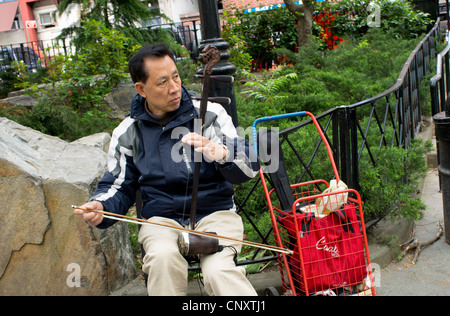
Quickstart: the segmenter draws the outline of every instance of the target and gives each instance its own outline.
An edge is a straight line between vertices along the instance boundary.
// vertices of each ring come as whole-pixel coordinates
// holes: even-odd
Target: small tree
[[[160,11],[154,11],[149,8],[147,4],[148,1],[130,0],[78,0],[61,0],[58,5],[58,10],[60,14],[73,9],[75,4],[79,5],[81,17],[82,20],[95,20],[100,21],[109,29],[119,26],[129,28],[136,27],[136,23],[153,18],[158,15],[160,15]]]
[[[47,74],[44,87],[33,84],[23,79],[22,87],[27,88],[29,93],[38,97],[41,102],[58,105],[63,105],[71,108],[77,112],[90,115],[102,115],[103,100],[112,90],[115,86],[128,77],[127,72],[127,58],[131,51],[125,44],[126,39],[122,33],[116,30],[111,30],[102,25],[99,21],[91,20],[82,24],[82,31],[86,39],[86,44],[75,54],[66,56],[62,55],[52,59],[47,68]]]
[[[73,43],[78,49],[86,44],[90,40],[84,35],[83,23],[94,20],[102,23],[107,29],[119,31],[127,37],[127,45],[142,45],[146,43],[163,42],[169,46],[176,54],[181,54],[185,49],[178,45],[175,40],[171,30],[159,28],[152,29],[144,26],[152,19],[159,17],[168,18],[157,9],[150,9],[149,4],[155,4],[158,0],[146,0],[142,1],[138,0],[61,0],[58,5],[58,13],[60,14],[69,12],[78,7],[80,10],[80,25],[74,25],[63,29],[59,37],[62,38],[69,36],[73,36]]]
[[[312,34],[313,21],[313,17],[316,3],[316,0],[303,0],[302,4],[297,5],[294,0],[283,0],[286,6],[291,13],[295,16],[297,20],[298,42],[298,47],[305,45],[309,40]]]

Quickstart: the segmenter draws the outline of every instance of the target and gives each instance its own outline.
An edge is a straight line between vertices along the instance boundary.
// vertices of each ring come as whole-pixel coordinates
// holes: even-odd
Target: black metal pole
[[[439,168],[438,166],[443,202],[444,223],[445,239],[448,244],[450,244],[450,105],[447,104],[445,112],[437,113],[433,118],[435,125],[436,136],[438,145],[439,161]]]
[[[447,30],[450,30],[450,17],[449,6],[449,2],[450,1],[446,0],[446,12],[447,26]],[[438,9],[439,7],[439,0],[438,2]]]
[[[199,49],[200,53],[206,45],[213,45],[218,48],[221,54],[221,58],[218,64],[213,69],[212,75],[232,75],[235,73],[236,67],[229,62],[230,55],[227,50],[229,48],[229,44],[221,37],[221,27],[217,4],[217,0],[199,0],[198,2],[200,15],[202,39]],[[231,117],[236,128],[238,125],[238,121],[234,89],[234,84],[212,80],[211,79],[209,92],[209,96],[214,97],[230,97],[231,103],[225,106],[226,111]],[[204,69],[200,69],[197,74],[202,74]]]

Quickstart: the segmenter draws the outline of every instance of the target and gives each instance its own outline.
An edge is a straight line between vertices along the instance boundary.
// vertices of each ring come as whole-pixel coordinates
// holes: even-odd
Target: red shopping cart
[[[257,151],[263,149],[259,154],[263,163],[269,160],[263,157],[262,151],[271,153],[272,162],[277,159],[276,170],[269,171],[264,165],[259,171],[271,218],[276,246],[292,249],[292,254],[277,254],[283,287],[283,294],[295,296],[302,295],[342,295],[375,296],[375,292],[360,195],[356,190],[346,188],[340,179],[329,143],[315,117],[310,112],[298,112],[256,119],[252,127],[254,146]],[[277,158],[273,155],[277,148],[271,143],[272,135],[257,133],[257,126],[260,122],[289,118],[297,116],[309,116],[318,131],[325,146],[334,172],[334,179],[329,182],[322,180],[315,180],[291,185],[288,181],[281,146]],[[268,174],[275,189],[269,191],[266,181]]]

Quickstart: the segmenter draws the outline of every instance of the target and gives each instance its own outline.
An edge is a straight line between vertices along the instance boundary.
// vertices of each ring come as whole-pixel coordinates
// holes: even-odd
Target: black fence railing
[[[437,61],[436,74],[430,80],[431,103],[432,111],[433,116],[441,112],[445,111],[445,107],[448,102],[448,94],[450,91],[450,61],[449,63],[450,55],[450,42],[443,51],[437,55]]]
[[[10,71],[12,68],[12,63],[21,61],[25,63],[29,72],[36,71],[37,68],[46,66],[49,61],[56,56],[61,55],[67,55],[76,51],[71,38],[65,38],[63,39],[41,40],[39,41],[5,45],[0,46],[0,71]],[[199,54],[198,51],[199,44],[201,40],[200,21],[190,21],[192,22],[154,25],[145,27],[149,29],[162,29],[168,32],[180,45],[184,45],[190,52],[193,59],[197,59]]]
[[[186,22],[174,23],[166,24],[162,24],[146,27],[149,29],[163,29],[169,31],[173,37],[179,44],[184,46],[190,51],[191,55],[194,59],[198,58],[199,53],[198,50],[201,40],[201,25],[199,20],[192,20],[194,21]]]
[[[25,63],[29,72],[33,72],[40,67],[45,67],[50,60],[56,56],[61,55],[67,55],[75,50],[71,43],[71,39],[66,38],[64,39],[59,39],[45,40],[0,46],[0,71],[8,71],[12,69],[12,63],[21,61]]]
[[[450,115],[450,110],[449,101],[448,95],[450,91],[450,44],[447,37],[448,44],[443,51],[438,54],[437,59],[436,74],[430,80],[431,105],[432,111],[432,116],[445,111]],[[436,144],[438,155],[438,165],[441,161],[440,156],[439,139],[436,139]],[[442,181],[440,175],[440,189],[442,189]],[[446,36],[449,36],[448,32]]]
[[[382,93],[372,98],[347,106],[338,107],[317,115],[316,117],[330,144],[341,179],[351,188],[360,190],[359,178],[361,161],[366,161],[376,166],[375,151],[383,147],[394,146],[405,148],[410,146],[412,139],[416,137],[420,126],[422,117],[420,105],[420,84],[425,76],[429,71],[430,59],[435,57],[435,49],[440,30],[439,19],[435,25],[416,47],[407,60],[394,86]],[[318,134],[314,134],[311,124],[311,120],[305,120],[292,127],[280,132],[280,139],[285,157],[291,184],[318,179],[330,180],[333,176],[331,165],[327,166],[324,162],[328,160],[321,140]],[[267,242],[271,232],[271,228],[267,231],[262,231],[255,222],[256,212],[261,214],[268,209],[262,205],[258,211],[251,202],[257,198],[256,194],[262,194],[258,189],[260,179],[255,179],[250,183],[246,193],[239,188],[235,197],[236,206],[241,215],[247,219],[260,238],[259,242]],[[268,260],[274,258],[275,254],[264,257]],[[257,250],[253,257],[260,257]],[[448,58],[446,68],[448,72]]]

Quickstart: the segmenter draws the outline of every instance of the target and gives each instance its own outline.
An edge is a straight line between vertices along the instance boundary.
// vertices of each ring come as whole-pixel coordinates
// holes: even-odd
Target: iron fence
[[[450,54],[450,42],[442,52],[438,54],[437,58],[437,62],[436,73],[430,80],[431,105],[432,109],[432,115],[445,111],[445,107],[448,102],[448,93],[450,90],[450,66],[449,62]]]
[[[75,52],[75,47],[72,42],[72,38],[68,37],[69,38],[45,40],[7,45],[0,46],[0,71],[8,71],[12,69],[12,63],[21,61],[25,63],[29,72],[33,72],[41,67],[45,67],[51,59],[58,55],[62,55],[66,56]],[[145,27],[148,29],[162,29],[166,31],[181,45],[185,46],[191,52],[191,56],[195,61],[198,57],[198,48],[201,40],[200,23],[198,20],[184,23],[161,24]]]
[[[435,47],[440,31],[439,18],[435,25],[410,54],[395,84],[384,92],[376,96],[354,104],[331,109],[316,116],[319,123],[330,144],[341,179],[351,188],[360,191],[360,169],[362,160],[369,161],[370,165],[376,166],[375,151],[387,146],[395,146],[407,149],[416,136],[421,124],[422,115],[420,105],[420,84],[429,71],[430,59],[435,57]],[[308,129],[311,125],[311,120],[304,120],[293,126],[280,132],[280,140],[286,160],[287,169],[295,169],[289,176],[292,184],[317,179],[323,179],[329,181],[333,175],[330,167],[323,163],[327,158],[319,135],[309,134]],[[271,232],[271,227],[266,231],[261,231],[254,219],[267,211],[267,207],[261,204],[256,211],[253,204],[250,208],[250,201],[257,199],[259,182],[258,178],[253,180],[246,188],[246,193],[238,190],[234,199],[239,213],[246,218],[259,237],[259,242],[267,242]],[[277,257],[273,254],[262,258],[271,260]],[[449,72],[447,55],[445,72]],[[256,250],[252,258],[261,257]],[[447,79],[444,84],[449,84]]]
[[[430,80],[431,106],[432,112],[432,116],[445,111],[447,116],[450,116],[450,107],[448,98],[448,94],[450,90],[450,64],[449,60],[450,56],[450,44],[448,41],[448,44],[441,53],[438,54],[437,59],[436,74]],[[436,139],[437,154],[438,160],[439,166],[441,162],[440,156],[440,143],[439,139]],[[439,184],[441,190],[442,188],[442,175],[440,175],[440,179]],[[448,38],[449,34],[447,34],[447,42]]]
[[[33,72],[41,67],[45,67],[50,60],[59,55],[67,55],[75,51],[70,38],[61,39],[43,40],[23,43],[6,45],[0,46],[0,71],[8,71],[12,69],[12,63],[21,61],[25,63],[29,72]]]
[[[190,52],[193,59],[197,59],[199,54],[198,49],[201,39],[200,20],[192,20],[194,21],[166,24],[160,24],[147,27],[149,29],[163,29],[169,31],[175,40],[181,45],[185,46]]]

